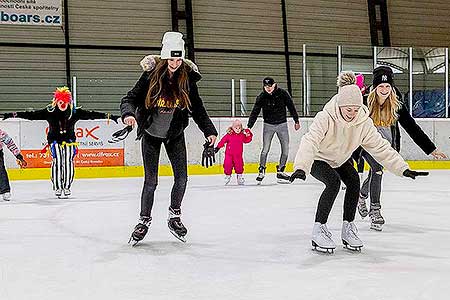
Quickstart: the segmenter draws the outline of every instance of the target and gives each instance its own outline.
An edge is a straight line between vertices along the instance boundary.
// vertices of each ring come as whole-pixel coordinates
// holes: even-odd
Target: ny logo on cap
[[[382,81],[387,81],[388,80],[387,75],[382,75]]]
[[[182,51],[171,51],[171,57],[181,57],[182,55]]]

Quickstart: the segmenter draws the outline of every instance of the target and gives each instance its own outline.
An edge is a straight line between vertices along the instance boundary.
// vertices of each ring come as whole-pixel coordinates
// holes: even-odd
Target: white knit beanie
[[[362,94],[359,88],[356,84],[356,77],[352,71],[344,71],[340,73],[337,79],[337,85],[339,88],[337,98],[337,102],[338,106],[356,106],[360,107],[363,103],[363,99]]]
[[[185,50],[184,48],[185,42],[184,42],[182,33],[178,32],[166,32],[164,35],[162,40],[161,59],[180,58],[184,59],[185,55]]]

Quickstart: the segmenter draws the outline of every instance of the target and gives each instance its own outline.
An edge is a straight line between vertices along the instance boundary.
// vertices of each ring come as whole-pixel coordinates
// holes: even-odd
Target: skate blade
[[[131,244],[131,247],[135,247],[138,243],[140,241],[134,240],[131,236],[128,242],[128,244]]]
[[[327,254],[334,254],[334,252],[335,248],[325,248],[321,247],[318,245],[313,241],[312,242],[312,250],[318,252],[318,253]]]
[[[352,251],[353,252],[361,252],[361,248],[364,246],[353,246],[349,245],[346,241],[342,240],[342,241],[344,245],[343,247],[348,250]]]
[[[180,236],[175,233],[174,231],[170,230],[171,234],[179,240],[184,243],[186,243],[186,238],[184,236]]]
[[[378,231],[382,231],[382,229],[383,225],[374,225],[372,224],[370,228],[372,230]]]
[[[69,197],[65,195],[61,195],[56,197],[59,199],[68,199]]]
[[[277,183],[282,184],[290,184],[292,183],[288,180],[282,179],[277,179]]]

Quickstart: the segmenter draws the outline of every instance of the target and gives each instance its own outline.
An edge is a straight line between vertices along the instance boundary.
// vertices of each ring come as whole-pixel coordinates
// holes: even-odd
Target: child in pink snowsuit
[[[237,181],[239,185],[243,185],[244,183],[243,173],[244,169],[243,152],[243,144],[251,142],[253,134],[249,129],[243,129],[242,123],[238,120],[234,120],[232,124],[227,130],[227,134],[221,139],[216,148],[216,152],[226,144],[225,157],[223,166],[224,168],[225,180],[225,184],[230,183],[233,167],[237,176]]]

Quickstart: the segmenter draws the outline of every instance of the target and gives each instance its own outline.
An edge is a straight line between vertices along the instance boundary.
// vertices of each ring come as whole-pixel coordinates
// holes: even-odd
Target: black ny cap
[[[393,83],[393,72],[391,68],[386,66],[379,66],[373,70],[373,85],[372,83],[373,88],[376,88],[379,84],[383,83],[387,83],[391,85],[392,87]]]
[[[275,80],[271,77],[265,77],[263,80],[263,86],[272,86],[275,82]]]

